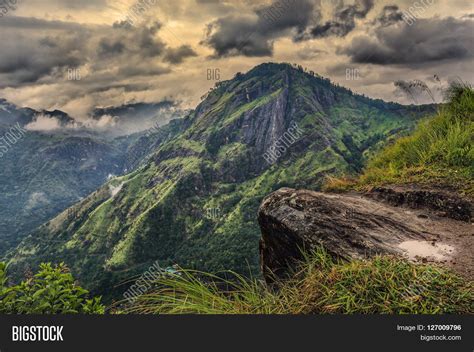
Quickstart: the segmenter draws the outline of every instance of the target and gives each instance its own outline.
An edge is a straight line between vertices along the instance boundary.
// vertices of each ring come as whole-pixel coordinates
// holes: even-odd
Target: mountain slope
[[[83,198],[106,182],[110,175],[120,175],[128,170],[132,170],[159,144],[179,131],[180,121],[174,121],[165,128],[152,130],[143,133],[116,138],[108,138],[108,134],[78,127],[73,118],[61,111],[36,111],[32,109],[18,107],[0,98],[0,256],[16,246],[30,232]],[[149,121],[153,116],[149,108]]]
[[[16,245],[32,230],[85,196],[105,182],[108,175],[120,172],[122,168],[119,149],[111,143],[103,140],[90,133],[68,130],[62,130],[61,127],[74,124],[74,120],[62,111],[37,111],[26,108],[20,108],[0,98],[0,171],[0,255]],[[37,130],[39,120],[43,127],[57,127],[50,130]]]
[[[185,129],[176,137],[158,146],[147,163],[131,174],[113,179],[74,207],[75,218],[71,219],[65,212],[33,233],[11,255],[11,268],[20,271],[39,262],[64,260],[87,288],[115,297],[125,286],[111,293],[113,285],[145,269],[156,259],[165,266],[173,263],[209,271],[232,269],[240,272],[257,271],[259,230],[256,220],[258,206],[265,195],[283,186],[319,189],[326,174],[358,172],[368,155],[392,137],[412,128],[418,118],[433,111],[433,106],[407,107],[359,96],[318,76],[313,76],[286,64],[263,64],[244,74],[239,74],[232,80],[220,83],[183,122]],[[297,140],[281,149],[276,164],[267,163],[264,156],[295,123],[302,132]]]

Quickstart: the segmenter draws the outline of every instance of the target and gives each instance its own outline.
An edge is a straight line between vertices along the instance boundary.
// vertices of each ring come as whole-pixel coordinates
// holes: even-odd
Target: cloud
[[[314,3],[309,0],[277,0],[268,6],[260,7],[256,9],[249,14],[232,14],[218,19],[212,22],[207,25],[207,31],[205,40],[201,43],[215,50],[214,57],[221,57],[241,55],[252,57],[268,56],[272,56],[273,52],[273,44],[274,40],[288,34],[293,30],[299,32],[303,32],[311,19],[314,8]]]
[[[394,1],[388,0],[373,1],[350,0],[199,0],[145,1],[154,4],[136,16],[131,24],[123,20],[133,11],[136,0],[115,1],[105,0],[32,0],[1,18],[2,48],[0,52],[0,95],[21,106],[31,107],[39,111],[59,109],[81,121],[87,120],[92,110],[99,106],[120,106],[131,101],[152,103],[166,99],[178,101],[187,108],[195,107],[203,93],[213,86],[214,82],[206,80],[205,70],[209,67],[220,68],[224,80],[266,61],[297,62],[360,93],[386,99],[393,100],[393,81],[421,79],[437,74],[446,78],[457,75],[473,83],[471,46],[466,42],[467,23],[472,21],[472,9],[465,0],[434,2],[409,29],[400,18],[400,11],[413,6],[413,0]],[[348,67],[360,69],[362,81],[346,81],[345,72]],[[442,16],[454,16],[466,24],[451,26]],[[78,69],[81,80],[68,80],[69,69]],[[448,23],[446,29],[427,30],[436,23],[439,28]],[[395,98],[401,102],[412,102],[408,98]],[[209,55],[219,60],[209,62]],[[121,122],[112,128],[120,128]]]
[[[343,1],[330,2],[334,9],[331,19],[322,22],[323,15],[320,0],[275,0],[271,5],[260,7],[247,14],[231,14],[218,19],[208,24],[206,37],[202,44],[214,49],[214,57],[224,57],[242,55],[250,57],[273,56],[274,43],[277,39],[288,36],[295,42],[333,36],[342,38],[356,28],[356,19],[363,19],[374,6],[374,0],[357,0],[352,4],[347,4]]]
[[[33,83],[47,76],[53,76],[59,71],[71,67],[75,67],[85,63],[87,59],[80,49],[84,47],[87,36],[87,30],[83,28],[71,30],[69,25],[62,27],[57,22],[50,34],[41,34],[46,31],[37,31],[38,20],[34,19],[30,21],[23,19],[19,21],[25,24],[22,30],[17,24],[10,26],[8,21],[1,20],[0,27],[2,34],[2,49],[0,53],[0,87],[11,86]],[[62,28],[62,35],[57,34],[58,28]]]
[[[23,0],[9,0],[8,2],[17,4],[18,8],[21,9],[24,4],[27,3],[27,6],[33,9],[38,13],[40,12],[40,9],[47,13],[50,12],[54,12],[54,10],[75,11],[101,11],[106,10],[110,5],[110,0],[83,0],[79,1],[75,0],[30,0],[27,2]]]
[[[158,75],[170,72],[164,65],[180,65],[186,58],[197,55],[188,44],[175,49],[168,48],[158,35],[162,25],[158,22],[144,23],[139,26],[131,26],[123,22],[117,22],[110,26],[97,26],[73,24],[59,21],[50,21],[31,18],[18,18],[17,22],[8,17],[7,21],[0,21],[0,29],[4,35],[0,57],[0,88],[18,86],[35,83],[56,83],[60,80],[64,80],[68,69],[82,68],[84,72],[89,70],[89,75],[84,75],[82,81],[88,77],[87,83],[91,84],[93,80],[104,85],[106,80],[113,80],[115,84],[132,76],[153,74]]]
[[[97,128],[101,129],[108,128],[115,126],[117,123],[117,117],[116,117],[109,115],[104,115],[95,120],[88,120],[87,123],[86,127],[91,128]]]
[[[76,0],[54,0],[57,4],[67,8],[76,10],[77,9],[91,8],[93,10],[98,10],[106,8],[108,6],[107,1],[108,0],[81,0],[80,2]]]
[[[314,59],[322,55],[323,54],[328,54],[328,52],[320,49],[307,46],[297,51],[297,55],[300,59],[305,60],[309,60]]]
[[[160,22],[155,21],[138,27],[128,25],[124,22],[116,22],[106,36],[102,36],[98,44],[98,53],[99,57],[104,58],[115,59],[122,56],[130,57],[131,56],[138,56],[148,58],[155,58],[165,53],[166,44],[158,37],[158,33],[162,26]]]
[[[258,31],[258,18],[253,15],[230,15],[208,24],[206,39],[201,43],[214,49],[215,57],[221,57],[241,55],[250,56],[271,56],[273,49],[273,45],[266,36],[262,36]]]
[[[447,60],[473,59],[474,55],[474,42],[472,38],[474,31],[474,21],[461,20],[450,17],[448,18],[441,18],[419,19],[410,26],[403,22],[388,26],[381,26],[375,29],[373,36],[366,35],[356,37],[345,47],[339,48],[338,53],[348,55],[353,63],[368,63],[382,65],[398,65],[413,66],[432,63]]]
[[[102,38],[99,43],[99,48],[98,52],[101,57],[113,56],[121,54],[125,51],[125,44],[119,41],[111,41],[110,39],[106,38]]]
[[[23,127],[27,130],[32,131],[49,131],[56,130],[60,128],[61,128],[61,124],[59,120],[55,118],[48,115],[43,114],[39,114],[35,116],[34,121],[31,122]]]
[[[372,24],[375,25],[379,25],[383,27],[389,26],[397,23],[403,21],[403,13],[398,9],[400,8],[396,5],[386,5],[382,10],[378,17],[374,20]]]
[[[344,37],[354,29],[356,25],[356,19],[361,19],[365,18],[369,11],[374,7],[374,0],[356,0],[354,4],[348,5],[344,5],[344,2],[340,2],[337,6],[334,18],[322,24],[319,24],[313,27],[309,31],[309,37],[308,35],[301,37],[301,39],[318,38],[333,36]]]
[[[188,45],[183,45],[177,48],[168,48],[164,56],[164,61],[167,62],[174,64],[179,64],[183,62],[186,58],[190,57],[197,56],[197,53]]]
[[[84,107],[71,102],[82,101],[88,96],[87,109],[91,109],[98,105],[113,93],[117,102],[124,103],[120,94],[147,91],[154,85],[153,77],[165,75],[173,71],[173,67],[182,63],[187,59],[197,55],[190,45],[184,44],[176,48],[169,47],[161,38],[162,23],[155,21],[144,21],[135,27],[125,22],[116,22],[112,25],[93,25],[19,17],[7,17],[0,20],[0,30],[2,34],[2,49],[0,53],[0,89],[28,89],[44,95],[54,89],[54,97],[44,99],[47,109],[53,108],[62,109],[66,106],[75,106],[74,111],[68,110],[74,116],[80,119],[87,118],[88,111],[84,111]],[[77,73],[71,76],[70,71]]]

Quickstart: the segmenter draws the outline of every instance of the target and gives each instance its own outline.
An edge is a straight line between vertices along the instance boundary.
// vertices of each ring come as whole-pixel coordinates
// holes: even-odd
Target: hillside
[[[120,156],[122,151],[118,146],[91,133],[61,129],[65,126],[74,124],[74,120],[62,111],[37,111],[27,108],[20,108],[0,98],[0,243],[0,256],[20,242],[32,230],[79,200],[104,183],[109,174],[115,174],[121,171],[123,163]],[[58,129],[38,131],[38,115],[45,127],[52,126]]]
[[[36,228],[88,195],[106,182],[111,175],[120,175],[136,168],[150,152],[166,139],[179,131],[182,122],[178,120],[171,122],[167,127],[115,138],[107,131],[96,131],[86,128],[80,128],[74,119],[62,111],[38,111],[27,108],[20,108],[0,98],[0,257],[20,243],[23,238]],[[140,123],[142,128],[145,121],[149,125],[154,122],[150,117],[157,114],[161,105],[145,105],[146,110],[132,123]],[[127,125],[129,107],[121,107],[121,111],[113,111],[121,121],[122,131]],[[43,125],[39,126],[38,117]]]
[[[34,132],[30,133],[5,155],[0,160],[0,166],[2,170],[0,174],[0,254],[4,254],[9,249],[17,245],[25,235],[46,221],[80,200],[106,181],[109,174],[115,174],[121,172],[123,166],[120,149],[111,144],[92,137],[77,137]]]
[[[326,175],[359,172],[368,157],[386,141],[410,130],[421,117],[434,111],[432,106],[408,107],[359,96],[322,78],[286,64],[263,64],[226,82],[221,82],[183,122],[185,127],[176,137],[158,146],[146,163],[130,174],[115,178],[73,207],[74,219],[69,218],[65,212],[33,233],[10,255],[11,267],[18,273],[41,262],[64,260],[82,284],[93,292],[116,296],[127,287],[121,286],[112,294],[109,288],[144,270],[157,259],[163,267],[177,263],[182,267],[213,271],[230,269],[243,273],[258,273],[258,249],[259,231],[256,219],[258,206],[265,195],[284,186],[319,189]],[[276,152],[274,147],[291,126],[298,126],[299,137]],[[269,150],[278,156],[273,164],[266,162],[265,155]]]

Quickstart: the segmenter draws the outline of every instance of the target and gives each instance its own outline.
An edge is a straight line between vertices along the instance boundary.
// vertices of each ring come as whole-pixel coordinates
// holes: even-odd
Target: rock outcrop
[[[474,238],[474,229],[470,222],[455,220],[461,218],[467,220],[471,220],[472,203],[456,202],[453,197],[443,198],[441,192],[434,196],[435,202],[423,201],[421,193],[403,195],[396,189],[382,191],[376,190],[367,194],[332,194],[283,188],[265,198],[260,207],[258,218],[262,234],[260,245],[260,251],[262,270],[267,281],[272,281],[274,277],[283,277],[293,262],[302,258],[302,252],[308,252],[319,246],[324,247],[332,256],[346,260],[370,258],[376,255],[387,255],[404,256],[411,260],[426,262],[437,262],[451,267],[461,274],[469,276],[473,271],[472,254]],[[438,214],[442,209],[433,210],[430,204],[444,204],[449,204],[447,214]],[[403,201],[403,199],[414,199],[414,201]],[[454,212],[459,205],[459,213]],[[394,199],[400,199],[396,205]],[[425,198],[431,197],[426,193]]]

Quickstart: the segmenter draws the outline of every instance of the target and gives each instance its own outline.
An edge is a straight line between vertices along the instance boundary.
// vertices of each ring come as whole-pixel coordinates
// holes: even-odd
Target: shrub
[[[69,314],[73,313],[96,314],[103,314],[105,309],[99,297],[91,299],[87,299],[88,291],[75,284],[74,279],[64,264],[60,264],[56,266],[49,264],[41,264],[39,272],[32,277],[22,282],[18,285],[8,287],[7,284],[8,279],[6,271],[7,267],[5,263],[0,263],[0,313],[7,314]]]

